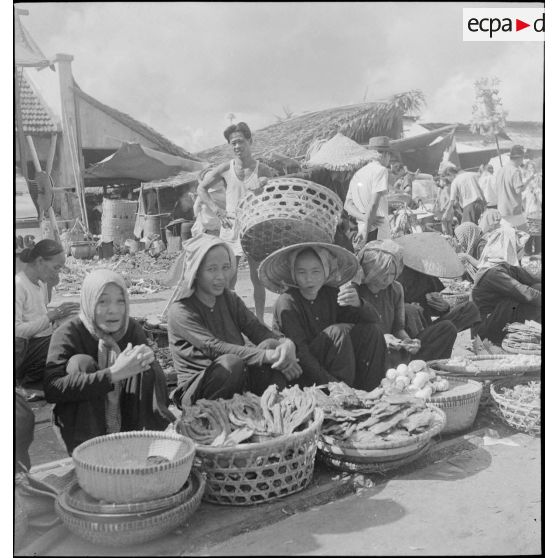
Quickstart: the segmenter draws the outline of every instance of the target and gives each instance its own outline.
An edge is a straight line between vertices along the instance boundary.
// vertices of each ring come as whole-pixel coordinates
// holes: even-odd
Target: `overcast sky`
[[[510,120],[542,120],[543,100],[543,42],[462,42],[462,6],[505,7],[505,3],[256,3],[75,3],[19,4],[31,13],[21,20],[47,57],[62,52],[74,55],[73,74],[83,91],[151,126],[191,152],[222,143],[222,132],[228,123],[226,116],[230,111],[256,129],[274,122],[285,104],[295,113],[361,102],[366,94],[369,101],[411,89],[422,89],[429,104],[423,114],[423,121],[469,121],[474,97],[473,81],[481,76],[500,77],[502,98]],[[48,100],[57,110],[57,76],[49,70],[30,72]],[[530,8],[542,4],[513,4]]]

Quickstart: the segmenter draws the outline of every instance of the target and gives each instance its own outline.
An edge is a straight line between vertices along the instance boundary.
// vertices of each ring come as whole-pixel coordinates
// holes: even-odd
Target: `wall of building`
[[[118,149],[122,142],[127,142],[140,143],[144,146],[153,148],[157,148],[158,146],[144,137],[144,136],[135,132],[107,114],[78,96],[75,97],[78,103],[81,133],[81,141],[83,149]]]

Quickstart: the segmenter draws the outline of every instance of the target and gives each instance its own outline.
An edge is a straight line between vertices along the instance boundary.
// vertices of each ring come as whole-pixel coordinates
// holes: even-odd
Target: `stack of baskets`
[[[138,203],[136,201],[122,200],[117,200],[104,198],[102,206],[101,231],[101,238],[102,242],[113,242],[118,245],[124,245],[125,241],[130,238],[134,238],[134,229]]]
[[[320,459],[327,465],[338,470],[349,472],[372,473],[383,473],[403,466],[415,461],[428,452],[432,444],[432,439],[443,431],[446,424],[446,417],[444,411],[436,407],[429,405],[435,415],[435,421],[427,430],[403,440],[393,441],[384,441],[361,443],[343,441],[328,435],[321,434],[318,444]]]
[[[328,188],[307,180],[281,177],[272,179],[262,188],[248,193],[240,202],[237,212],[240,240],[244,252],[259,262],[278,249],[302,242],[316,241],[321,242],[332,242],[343,206],[339,197]]]
[[[510,397],[505,394],[504,388],[512,388],[518,385],[526,384],[534,380],[531,378],[522,378],[520,379],[509,379],[496,382],[490,387],[491,396],[502,419],[514,429],[533,435],[540,435],[541,407],[540,401],[522,402]]]
[[[256,443],[245,443],[227,447],[213,447],[202,445],[196,445],[196,455],[197,465],[207,478],[207,483],[204,499],[214,504],[243,506],[267,502],[301,491],[308,486],[312,477],[319,433],[323,420],[323,413],[321,409],[315,409],[312,422],[305,430]]]
[[[469,370],[464,366],[451,364],[451,359],[443,359],[431,361],[427,364],[439,374],[449,378],[458,378],[467,380],[472,379],[483,384],[482,393],[480,400],[480,406],[485,407],[490,406],[492,402],[490,394],[490,387],[492,382],[499,379],[522,376],[527,373],[531,373],[540,371],[540,359],[538,364],[510,363],[513,355],[480,355],[466,357],[477,367],[474,372]]]
[[[181,526],[200,504],[205,486],[204,478],[196,471],[191,472],[195,449],[193,442],[187,438],[171,432],[142,431],[113,434],[91,439],[78,446],[73,453],[77,482],[69,486],[58,498],[55,505],[56,512],[70,531],[91,542],[113,546],[124,546],[143,543],[168,533]]]

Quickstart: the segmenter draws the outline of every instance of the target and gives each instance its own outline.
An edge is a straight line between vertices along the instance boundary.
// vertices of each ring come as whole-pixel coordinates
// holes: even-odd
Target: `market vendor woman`
[[[18,255],[24,267],[15,277],[15,355],[16,383],[24,388],[29,387],[42,389],[47,354],[52,332],[52,325],[55,321],[63,319],[75,312],[77,308],[76,303],[64,303],[53,309],[46,309],[49,301],[48,288],[57,284],[59,280],[59,273],[65,263],[64,249],[59,243],[46,238],[33,246],[22,250]]]
[[[170,305],[168,325],[170,347],[178,377],[178,387],[171,396],[178,407],[183,408],[194,403],[199,399],[231,398],[235,394],[248,390],[260,395],[270,384],[276,384],[280,390],[300,376],[301,370],[296,361],[294,344],[289,340],[275,334],[261,322],[248,310],[240,297],[228,288],[229,281],[235,271],[236,261],[235,254],[228,243],[212,235],[201,234],[185,243],[184,275],[174,302]],[[244,335],[256,346],[248,346],[245,341]]]
[[[221,164],[206,174],[198,186],[198,194],[201,202],[207,205],[221,221],[220,237],[229,243],[238,262],[243,253],[239,237],[240,226],[236,219],[236,210],[241,200],[250,190],[254,190],[265,184],[266,180],[275,174],[272,169],[256,160],[251,153],[252,135],[247,123],[241,122],[230,126],[224,131],[225,138],[234,150],[235,159]],[[255,315],[263,322],[265,303],[265,289],[259,280],[257,272],[257,262],[247,255],[250,271],[250,276],[254,289]],[[217,185],[221,180],[225,180],[226,194],[226,208],[224,211],[209,194],[209,189]],[[236,271],[231,278],[230,289],[234,288],[236,277]]]
[[[372,307],[361,300],[354,286],[346,283],[352,279],[358,269],[358,263],[354,255],[341,247],[330,244],[308,242],[294,245],[277,250],[263,261],[259,269],[260,276],[267,288],[276,292],[284,291],[277,300],[274,307],[274,328],[295,342],[299,361],[303,371],[298,383],[305,386],[340,381],[359,389],[370,390],[378,386],[383,376],[386,347],[377,312]]]
[[[86,276],[82,286],[79,316],[66,321],[53,334],[48,354],[44,385],[47,402],[55,403],[54,412],[55,422],[70,454],[77,445],[91,438],[106,434],[135,430],[164,430],[174,419],[167,406],[166,381],[161,368],[147,344],[145,333],[139,324],[129,316],[129,300],[124,278],[109,269],[99,269]]]
[[[386,368],[393,367],[409,360],[412,354],[414,359],[428,360],[450,357],[457,335],[457,329],[449,320],[439,320],[422,330],[415,339],[411,339],[405,328],[405,308],[403,287],[396,279],[403,269],[403,250],[396,242],[389,240],[368,242],[360,252],[358,256],[363,272],[362,284],[359,288],[359,296],[375,308],[380,318],[380,326],[384,334],[389,353]]]

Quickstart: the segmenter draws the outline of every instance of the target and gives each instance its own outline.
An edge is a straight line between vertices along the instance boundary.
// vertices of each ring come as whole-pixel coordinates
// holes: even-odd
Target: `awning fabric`
[[[138,143],[129,143],[125,142],[114,154],[86,169],[84,174],[85,178],[131,178],[146,182],[163,179],[177,174],[182,171],[197,172],[207,167],[208,163],[195,161],[181,157],[165,153],[143,146]]]

